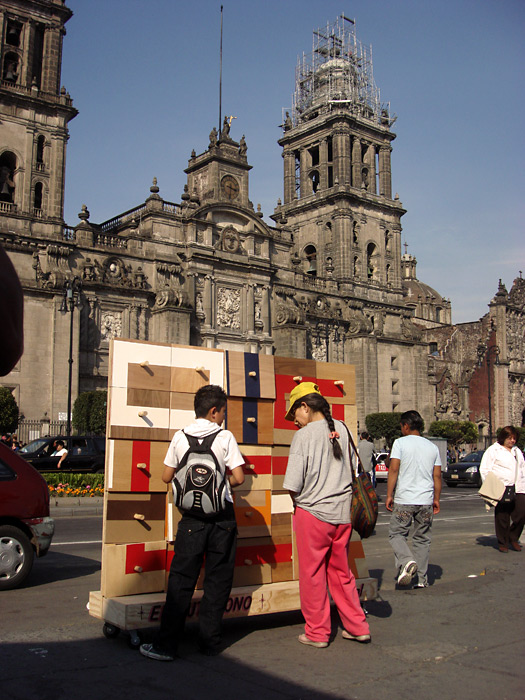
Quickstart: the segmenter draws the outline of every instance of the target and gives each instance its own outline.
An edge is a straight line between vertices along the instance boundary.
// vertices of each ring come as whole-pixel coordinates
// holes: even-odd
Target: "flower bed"
[[[42,475],[47,482],[51,497],[84,497],[88,498],[104,495],[104,474],[77,474],[73,473],[69,474],[43,473]]]

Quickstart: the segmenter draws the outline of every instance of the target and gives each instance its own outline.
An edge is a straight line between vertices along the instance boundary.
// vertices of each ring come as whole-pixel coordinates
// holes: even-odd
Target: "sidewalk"
[[[54,518],[77,516],[93,516],[98,515],[102,516],[103,512],[103,507],[104,497],[56,497],[50,496],[50,516]]]

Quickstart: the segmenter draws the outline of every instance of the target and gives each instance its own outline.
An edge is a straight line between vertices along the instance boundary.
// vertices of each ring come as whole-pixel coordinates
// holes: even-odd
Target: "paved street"
[[[195,628],[191,626],[180,657],[173,665],[150,661],[128,648],[125,633],[114,640],[104,639],[101,621],[91,618],[85,609],[89,591],[100,588],[101,517],[85,515],[58,517],[55,540],[49,556],[35,564],[28,588],[0,593],[0,652],[2,700],[112,699],[116,696],[154,700],[162,698],[206,698],[212,700],[235,696],[252,700],[321,699],[389,700],[420,696],[440,700],[524,700],[525,674],[521,661],[525,651],[522,596],[525,567],[525,552],[502,554],[495,549],[492,512],[487,514],[473,488],[444,489],[442,511],[435,521],[429,571],[431,587],[424,590],[396,590],[392,554],[387,540],[388,516],[384,508],[385,485],[379,486],[383,501],[376,534],[364,543],[370,573],[379,579],[381,599],[366,604],[373,640],[368,646],[342,640],[339,629],[328,649],[318,650],[299,645],[295,638],[303,630],[300,612],[225,622],[225,637],[229,647],[220,657],[206,658],[197,653]]]

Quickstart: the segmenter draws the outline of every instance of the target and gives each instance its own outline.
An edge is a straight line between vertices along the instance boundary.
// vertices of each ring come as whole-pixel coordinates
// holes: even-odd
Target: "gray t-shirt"
[[[372,459],[374,451],[374,447],[373,443],[367,440],[363,439],[359,441],[358,446],[359,455],[364,469],[368,472],[370,472],[374,469]]]
[[[343,453],[341,461],[334,458],[332,444],[329,439],[329,429],[325,420],[310,422],[295,434],[291,445],[284,483],[284,488],[296,493],[295,504],[313,515],[320,520],[332,524],[350,523],[350,515],[352,492],[352,479],[348,443],[348,436],[345,426],[340,421],[334,420],[335,427],[340,436],[339,440]]]
[[[395,490],[394,503],[406,505],[429,505],[433,503],[434,488],[433,473],[434,465],[441,465],[439,451],[436,445],[423,437],[416,435],[406,435],[394,441],[392,448],[390,458],[400,459],[400,468]]]

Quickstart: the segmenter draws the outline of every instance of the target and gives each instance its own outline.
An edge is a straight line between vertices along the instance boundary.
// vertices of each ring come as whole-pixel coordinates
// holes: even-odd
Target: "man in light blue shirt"
[[[398,585],[409,585],[417,571],[418,580],[414,588],[424,588],[428,586],[427,574],[433,515],[440,511],[439,501],[441,490],[441,462],[438,448],[431,442],[419,435],[425,425],[421,416],[416,410],[402,413],[400,420],[402,436],[393,443],[390,459],[387,487],[386,508],[392,512],[389,528],[389,541],[394,551]],[[412,551],[408,544],[408,538],[413,523]]]

